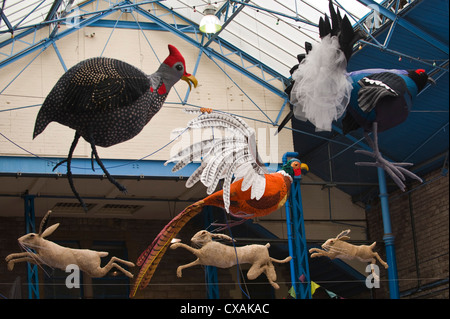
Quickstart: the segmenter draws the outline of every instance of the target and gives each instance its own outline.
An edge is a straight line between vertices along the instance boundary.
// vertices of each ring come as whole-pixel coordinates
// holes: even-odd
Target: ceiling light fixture
[[[216,12],[216,8],[212,5],[209,3],[203,13],[205,15],[202,19],[200,23],[200,31],[204,33],[216,33],[220,31],[222,27],[221,23],[219,19],[215,14]]]

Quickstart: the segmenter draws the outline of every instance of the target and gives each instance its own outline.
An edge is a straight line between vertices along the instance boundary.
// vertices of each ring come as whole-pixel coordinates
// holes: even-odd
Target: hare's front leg
[[[325,251],[317,248],[311,248],[309,251],[310,254],[311,252],[311,256],[309,257],[313,258],[316,257],[325,256],[329,257],[328,252]]]
[[[175,243],[170,246],[170,249],[176,249],[180,247],[185,249],[189,251],[195,255],[197,255],[196,254],[198,250],[185,244],[181,243]]]
[[[39,264],[36,254],[29,252],[25,252],[21,253],[15,253],[8,255],[5,259],[5,260],[8,264],[7,265],[8,270],[11,271],[13,270],[15,262],[16,263],[23,262],[27,262],[35,264]]]

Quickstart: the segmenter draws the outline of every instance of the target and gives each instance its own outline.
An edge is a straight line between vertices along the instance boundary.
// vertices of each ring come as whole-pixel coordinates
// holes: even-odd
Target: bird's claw
[[[372,132],[374,137],[373,141],[366,132],[365,137],[369,145],[373,150],[372,152],[365,150],[356,150],[355,153],[363,154],[374,158],[376,162],[358,162],[354,164],[361,166],[366,166],[379,167],[386,171],[402,191],[405,191],[406,186],[404,184],[405,178],[404,174],[411,178],[422,182],[423,180],[419,177],[405,168],[403,166],[412,166],[412,163],[407,163],[403,162],[399,163],[394,163],[390,162],[383,158],[383,157],[379,150],[378,143],[378,129],[376,121],[373,123]]]
[[[390,162],[383,158],[379,152],[370,152],[362,150],[358,150],[354,153],[359,153],[371,156],[371,157],[375,158],[375,162],[356,162],[355,165],[360,166],[366,166],[379,167],[386,171],[400,189],[404,192],[406,187],[403,182],[405,181],[405,174],[409,177],[417,180],[422,182],[422,179],[416,175],[405,168],[405,166],[412,166],[412,163],[394,163]]]

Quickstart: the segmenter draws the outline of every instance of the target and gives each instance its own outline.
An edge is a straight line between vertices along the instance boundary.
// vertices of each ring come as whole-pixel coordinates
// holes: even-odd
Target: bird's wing
[[[177,162],[171,170],[174,172],[178,171],[191,162],[196,161],[201,161],[200,165],[196,170],[189,178],[186,183],[186,187],[190,188],[199,181],[207,187],[207,193],[210,194],[215,190],[220,180],[224,179],[223,189],[224,205],[227,212],[229,212],[230,198],[230,187],[234,175],[234,181],[243,179],[242,187],[242,191],[248,190],[251,186],[251,191],[252,199],[259,199],[263,196],[265,189],[265,176],[268,172],[261,159],[257,151],[255,134],[254,130],[238,117],[225,113],[213,112],[200,115],[189,122],[187,126],[188,129],[196,129],[213,128],[225,129],[226,135],[218,137],[212,137],[193,144],[183,149],[177,154],[171,157],[165,164],[166,165],[171,162]]]
[[[382,98],[389,96],[393,97],[402,96],[407,92],[407,87],[405,82],[399,75],[389,72],[380,72],[382,73],[377,73],[364,77],[357,82],[361,87],[358,91],[358,105],[361,109],[363,111],[367,113],[376,107]]]
[[[61,78],[47,98],[52,99],[51,94],[63,94],[64,97],[63,106],[66,107],[68,112],[75,114],[102,111],[106,111],[109,109],[115,109],[125,106],[130,105],[146,92],[150,87],[150,81],[147,75],[133,66],[125,62],[115,59],[98,57],[85,60],[79,63],[67,71]]]

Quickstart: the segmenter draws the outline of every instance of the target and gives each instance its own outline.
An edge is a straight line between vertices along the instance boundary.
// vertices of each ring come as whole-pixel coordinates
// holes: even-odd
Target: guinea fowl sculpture
[[[100,57],[91,58],[80,62],[68,70],[58,81],[46,98],[37,116],[33,135],[33,139],[45,130],[49,123],[55,121],[75,130],[75,136],[66,159],[57,164],[54,169],[66,161],[67,168],[67,176],[72,191],[86,211],[85,203],[75,188],[73,182],[71,168],[71,162],[74,150],[81,136],[90,144],[92,151],[91,155],[92,167],[94,158],[105,174],[109,181],[122,191],[126,191],[125,187],[118,183],[109,173],[103,164],[98,154],[96,146],[107,147],[126,141],[136,136],[161,108],[166,99],[171,88],[181,79],[185,80],[191,88],[191,82],[196,88],[197,82],[194,76],[186,72],[185,60],[178,50],[173,45],[168,45],[170,54],[159,67],[155,73],[148,75],[131,65],[122,61],[110,58]]]
[[[193,144],[183,149],[177,154],[171,157],[166,163],[177,162],[172,169],[174,173],[193,161],[201,160],[200,166],[191,175],[186,183],[186,187],[190,188],[199,181],[207,188],[208,196],[188,206],[167,224],[150,245],[138,258],[137,263],[141,268],[131,292],[130,297],[134,296],[139,288],[143,289],[148,285],[161,259],[171,242],[181,229],[191,218],[200,213],[205,206],[214,206],[223,208],[233,216],[245,220],[270,214],[283,206],[288,198],[291,184],[295,176],[301,175],[302,169],[309,170],[308,166],[297,159],[291,159],[276,172],[269,173],[259,156],[256,149],[255,131],[238,117],[225,113],[214,112],[201,115],[188,123],[188,129],[201,128],[226,128],[234,133],[223,137],[213,137]],[[223,181],[222,189],[214,192],[221,178]]]
[[[422,179],[405,168],[413,163],[393,163],[383,158],[380,152],[378,144],[378,133],[399,125],[407,119],[415,98],[428,82],[435,83],[424,70],[370,69],[347,72],[348,62],[353,52],[353,45],[364,36],[361,31],[354,31],[347,16],[341,17],[339,10],[335,11],[330,0],[329,5],[331,20],[326,16],[319,21],[319,31],[321,42],[315,45],[299,60],[299,64],[292,69],[292,82],[286,91],[289,96],[292,109],[279,127],[279,132],[292,117],[305,121],[309,120],[318,130],[331,131],[333,121],[342,120],[343,135],[363,127],[365,137],[373,151],[358,150],[355,152],[375,157],[375,162],[359,162],[355,165],[381,167],[388,173],[400,189],[405,190],[405,175],[422,182]],[[371,131],[373,139],[368,135]]]

